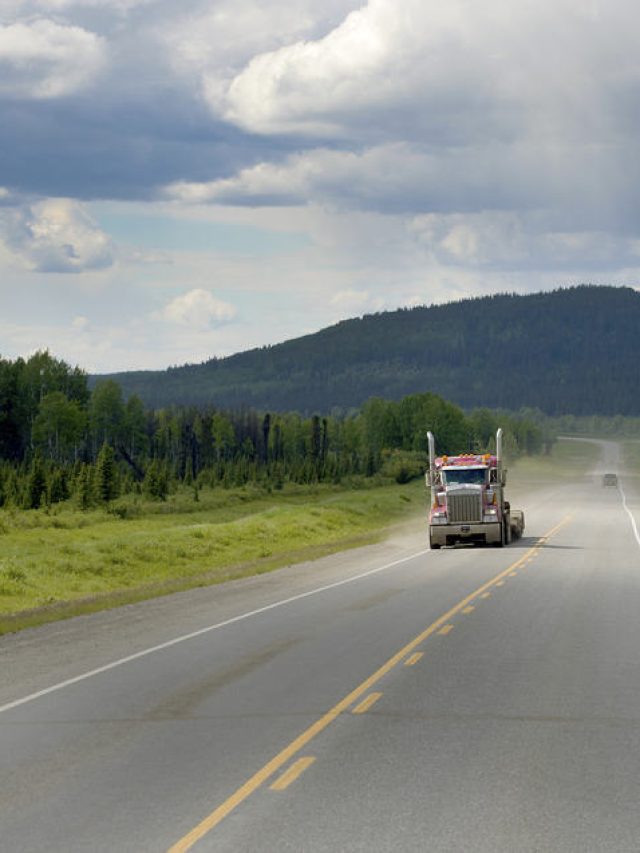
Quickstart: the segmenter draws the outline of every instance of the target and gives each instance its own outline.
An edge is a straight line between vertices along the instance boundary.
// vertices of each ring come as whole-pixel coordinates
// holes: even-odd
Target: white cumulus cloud
[[[337,291],[329,300],[331,305],[338,310],[340,317],[358,315],[368,312],[381,311],[385,306],[384,299],[378,296],[374,296],[368,291],[350,289]]]
[[[5,26],[0,26],[0,95],[41,99],[51,99],[74,93],[87,87],[105,64],[106,56],[106,44],[103,38],[78,26],[64,25],[43,18],[30,21],[18,22]]]
[[[383,100],[390,81],[380,73],[395,57],[396,63],[401,54],[392,55],[396,34],[407,17],[397,4],[375,2],[362,9],[351,12],[342,23],[323,38],[315,41],[301,41],[255,56],[243,71],[232,81],[227,94],[225,116],[239,125],[261,132],[292,132],[331,133],[336,131],[338,114],[357,98],[359,104]],[[403,50],[411,49],[411,42],[405,42]],[[376,86],[367,85],[375,80]]]
[[[28,267],[43,272],[78,272],[101,269],[111,266],[115,259],[115,251],[112,241],[98,226],[81,203],[68,199],[49,199],[14,209],[8,209],[1,219],[4,242],[10,250],[21,257]]]
[[[607,269],[619,264],[635,264],[637,256],[637,249],[634,239],[624,235],[613,236],[602,231],[581,229],[575,226],[571,229],[559,223],[547,212],[524,213],[520,212],[484,211],[478,213],[460,214],[428,214],[415,217],[409,224],[409,230],[428,251],[431,258],[440,264],[461,268],[517,270],[561,270],[587,266],[593,269]]]
[[[190,2],[188,14],[176,16],[156,26],[157,37],[166,48],[173,68],[178,72],[195,76],[214,110],[222,109],[226,90],[235,76],[256,56],[303,39],[314,39],[332,29],[354,8],[360,5],[361,0],[325,0],[320,4],[314,0],[242,0],[216,0],[216,2]]]
[[[506,0],[446,0],[370,0],[321,37],[297,40],[255,55],[227,86],[221,101],[217,88],[209,98],[212,108],[243,129],[264,134],[295,134],[374,142],[400,139],[429,141],[433,146],[469,144],[489,139],[505,141],[528,135],[548,140],[559,135],[578,143],[586,135],[606,136],[626,122],[616,111],[627,99],[629,86],[637,85],[637,7],[629,0],[617,0],[598,10],[597,4],[574,0],[541,0],[537,3],[515,4]]]
[[[89,324],[89,321],[87,317],[82,315],[78,315],[73,318],[72,323],[72,328],[79,332],[84,332],[87,328]]]
[[[167,304],[162,311],[155,315],[156,319],[162,319],[170,323],[201,330],[225,324],[233,319],[237,310],[231,305],[217,298],[208,291],[198,288],[177,297]]]

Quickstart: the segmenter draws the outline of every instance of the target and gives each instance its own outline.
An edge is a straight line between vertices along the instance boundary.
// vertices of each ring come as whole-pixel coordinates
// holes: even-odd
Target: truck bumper
[[[432,525],[429,526],[431,544],[437,547],[454,544],[458,542],[482,542],[490,544],[501,542],[502,532],[502,526],[500,522],[492,522],[490,523],[460,524]]]

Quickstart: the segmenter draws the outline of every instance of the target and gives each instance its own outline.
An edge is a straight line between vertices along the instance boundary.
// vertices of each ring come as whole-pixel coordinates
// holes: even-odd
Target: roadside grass
[[[625,469],[632,471],[636,475],[640,474],[640,440],[636,441],[629,441],[623,442],[623,458]]]
[[[552,483],[581,478],[596,466],[600,457],[600,450],[596,444],[578,439],[560,439],[553,444],[550,454],[520,458],[508,466],[509,477],[508,484],[518,489],[542,487]]]
[[[325,486],[286,486],[282,491],[269,493],[265,489],[251,486],[229,490],[201,490],[197,504],[190,489],[182,489],[162,504],[131,497],[117,501],[107,508],[84,513],[68,505],[57,505],[48,511],[0,511],[0,634],[78,614],[99,610],[192,587],[207,585],[268,571],[275,568],[379,540],[391,524],[424,512],[427,499],[422,479],[403,485],[383,485],[354,489]]]
[[[640,492],[640,440],[629,440],[622,443],[622,458],[624,478],[627,485],[630,484],[637,497]]]

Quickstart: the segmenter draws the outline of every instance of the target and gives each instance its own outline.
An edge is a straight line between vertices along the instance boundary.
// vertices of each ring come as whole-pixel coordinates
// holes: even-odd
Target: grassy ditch
[[[207,585],[263,572],[295,562],[379,540],[389,525],[425,510],[426,496],[422,480],[406,484],[346,490],[328,486],[308,487],[287,486],[280,492],[270,494],[259,488],[202,491],[196,504],[191,490],[180,491],[161,504],[130,498],[99,511],[83,513],[69,506],[57,505],[49,511],[0,511],[0,633],[201,585]]]

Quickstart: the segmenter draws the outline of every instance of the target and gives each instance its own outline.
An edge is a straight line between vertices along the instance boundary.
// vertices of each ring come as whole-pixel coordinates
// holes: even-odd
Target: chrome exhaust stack
[[[427,484],[431,490],[431,496],[432,504],[436,497],[435,490],[435,443],[433,435],[429,430],[427,434],[429,458],[429,471],[425,478],[427,480]]]
[[[498,428],[496,435],[496,450],[497,472],[497,479],[501,486],[506,485],[506,469],[503,468],[503,448],[502,446],[503,432],[502,428]]]

